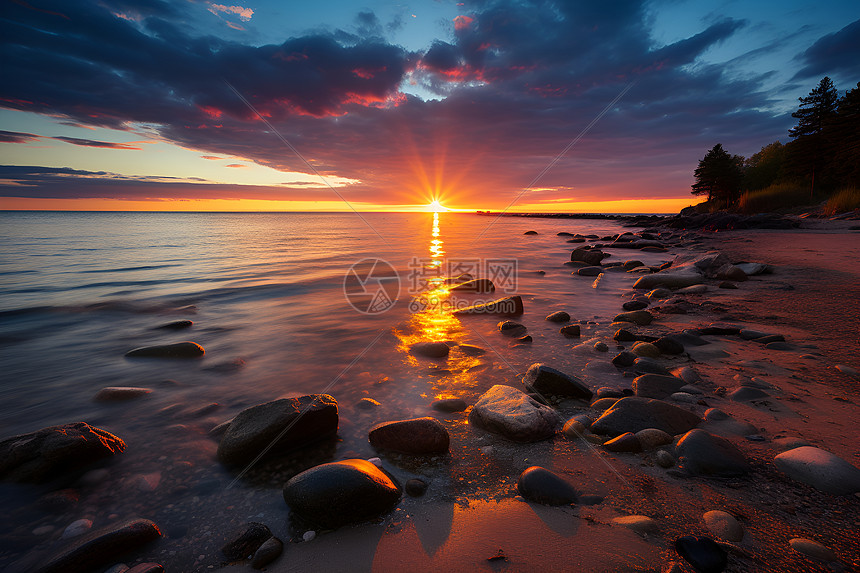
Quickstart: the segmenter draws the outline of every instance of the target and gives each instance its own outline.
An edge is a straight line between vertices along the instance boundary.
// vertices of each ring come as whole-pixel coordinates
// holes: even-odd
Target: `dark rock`
[[[522,299],[519,295],[508,297],[485,303],[478,304],[453,311],[453,314],[489,314],[515,316],[523,314],[524,310]]]
[[[93,531],[76,538],[58,552],[48,558],[35,570],[39,573],[86,573],[90,570],[105,566],[116,561],[125,554],[161,537],[161,532],[154,522],[144,519],[133,519]]]
[[[701,335],[738,335],[740,332],[740,328],[735,326],[725,325],[713,324],[706,327],[700,328],[698,333]]]
[[[611,360],[612,364],[620,368],[625,368],[633,365],[638,356],[629,351],[622,351]]]
[[[643,373],[657,374],[667,376],[671,373],[663,366],[651,358],[645,357],[639,357],[634,360],[633,367],[636,372]]]
[[[627,432],[620,435],[615,438],[604,443],[603,447],[609,451],[623,453],[632,453],[639,452],[643,449],[637,435],[631,432]]]
[[[430,455],[447,453],[449,449],[450,439],[448,432],[439,421],[431,417],[422,417],[413,419],[380,423],[372,427],[368,434],[370,443],[374,448],[415,455]]]
[[[597,389],[596,396],[598,399],[603,398],[620,398],[624,396],[623,392],[617,389],[608,387],[602,387]]]
[[[684,558],[698,573],[721,573],[726,567],[728,562],[727,553],[713,540],[707,537],[682,536],[675,541],[675,548],[679,555]]]
[[[668,397],[672,394],[679,391],[681,387],[685,385],[684,381],[673,376],[660,375],[656,374],[645,374],[634,379],[632,383],[633,389],[636,396],[647,398],[664,399]]]
[[[718,288],[727,289],[736,289],[738,288],[736,284],[732,282],[728,281],[724,281],[720,283],[719,282]]]
[[[557,236],[573,236],[573,233],[567,232],[562,231],[557,233]]]
[[[615,341],[623,342],[627,342],[634,341],[638,340],[636,335],[631,332],[623,328],[616,331],[613,337]]]
[[[524,376],[522,381],[527,390],[545,395],[568,396],[584,400],[590,401],[593,395],[592,391],[578,378],[542,364],[536,363],[531,366]]]
[[[769,350],[777,350],[779,351],[790,350],[794,347],[790,344],[785,342],[780,342],[771,342],[765,345],[765,348]]]
[[[715,476],[733,476],[745,474],[750,470],[750,466],[743,455],[734,444],[724,438],[719,437],[700,429],[693,429],[686,433],[679,441],[676,447],[676,455],[679,460],[679,466],[694,475]]]
[[[0,440],[0,480],[27,483],[47,481],[68,472],[80,469],[98,460],[111,457],[124,451],[127,446],[122,439],[106,431],[82,422],[48,427],[37,431]]]
[[[239,413],[233,420],[222,438],[218,448],[218,457],[221,462],[228,465],[238,465],[247,464],[277,440],[267,452],[267,455],[278,455],[337,433],[338,424],[338,409],[336,400],[328,394],[318,394],[277,400],[248,408]]]
[[[681,334],[670,335],[678,342],[685,346],[701,346],[709,344],[711,343],[698,335],[698,331],[691,329],[684,329]]]
[[[283,490],[284,499],[292,511],[307,521],[328,529],[373,519],[391,510],[400,498],[400,491],[390,477],[370,462],[358,458],[318,465],[295,476],[288,481]]]
[[[547,469],[537,466],[532,466],[523,471],[518,479],[517,488],[520,495],[527,500],[546,505],[569,505],[577,502],[577,493],[574,487],[569,482],[559,475]]]
[[[635,268],[644,266],[644,262],[637,260],[627,260],[623,262],[623,268],[628,271]]]
[[[573,238],[566,241],[568,243],[582,243],[586,242],[586,239],[584,238]]]
[[[597,276],[603,272],[603,268],[599,266],[588,266],[579,268],[574,274],[581,276],[592,277]]]
[[[477,346],[466,344],[460,344],[457,348],[464,354],[468,356],[478,356],[486,354],[486,350]]]
[[[443,358],[447,357],[450,351],[450,347],[442,341],[427,341],[413,344],[410,348],[410,353],[420,356],[430,358]]]
[[[190,320],[177,320],[155,327],[159,329],[178,330],[188,328],[192,326],[193,322]]]
[[[664,354],[675,355],[684,353],[684,347],[674,336],[666,336],[659,338],[652,343]]]
[[[431,405],[431,407],[439,411],[450,413],[461,412],[466,410],[468,406],[464,400],[457,398],[451,398],[447,399],[442,399],[434,401]]]
[[[599,434],[618,435],[628,432],[634,433],[647,428],[654,428],[662,430],[671,435],[683,433],[692,429],[701,421],[697,415],[679,407],[659,400],[636,397],[627,397],[618,401],[591,425],[592,432]]]
[[[203,356],[205,352],[204,348],[195,342],[187,341],[177,343],[162,345],[158,345],[142,347],[131,350],[126,353],[124,357],[169,358],[197,358]]]
[[[454,292],[490,293],[495,291],[494,283],[488,279],[474,279],[449,288],[449,291]]]
[[[617,315],[613,318],[613,322],[628,322],[643,326],[650,324],[653,320],[653,316],[648,310],[638,310],[636,311],[625,312]]]
[[[377,400],[371,398],[365,397],[359,400],[356,404],[356,408],[363,410],[369,410],[377,408],[381,405]]]
[[[221,547],[221,551],[229,560],[234,561],[244,559],[252,556],[263,543],[273,535],[270,530],[266,525],[255,522],[250,522],[245,524],[231,534],[228,538],[225,544]]]
[[[496,384],[481,396],[470,412],[469,417],[470,423],[513,440],[523,442],[532,442],[552,437],[560,420],[557,414],[552,408],[539,403],[516,388]]]
[[[498,323],[497,327],[499,331],[503,334],[507,336],[521,336],[528,330],[523,324],[508,320]]]
[[[575,249],[571,254],[571,261],[580,261],[592,266],[599,265],[600,263],[607,255],[598,249],[591,249],[584,247]]]
[[[525,235],[538,235],[538,233],[537,232],[533,230],[530,230],[523,233]]]
[[[773,342],[785,342],[784,336],[779,334],[769,334],[758,337],[751,339],[761,344],[766,345]]]
[[[573,325],[567,325],[561,328],[559,332],[564,336],[573,338],[581,336],[581,327],[577,323]]]
[[[650,305],[648,303],[642,300],[631,300],[631,301],[624,302],[622,306],[625,311],[632,311],[641,310],[646,308]]]
[[[568,312],[562,311],[558,311],[546,316],[545,320],[558,323],[566,322],[570,321],[571,318]]]
[[[406,481],[405,486],[405,491],[409,496],[414,497],[419,497],[423,495],[426,491],[429,485],[421,479],[414,478]]]
[[[517,338],[513,341],[510,344],[516,346],[526,344],[530,344],[533,342],[533,338],[529,335],[528,335]]]
[[[105,387],[98,391],[92,400],[99,402],[118,402],[130,400],[144,396],[152,392],[150,388],[130,387]]]
[[[283,542],[276,537],[271,537],[263,542],[254,553],[252,558],[251,565],[254,569],[262,569],[277,559],[283,551]]]

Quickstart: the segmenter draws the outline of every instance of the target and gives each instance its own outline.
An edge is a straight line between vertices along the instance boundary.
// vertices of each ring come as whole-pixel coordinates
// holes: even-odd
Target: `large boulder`
[[[86,573],[94,569],[102,570],[125,554],[161,537],[161,532],[154,522],[144,519],[132,519],[87,533],[77,538],[46,559],[42,564],[33,570],[39,573]]]
[[[542,364],[536,363],[529,368],[522,380],[527,390],[546,396],[550,395],[567,396],[584,400],[590,401],[593,395],[591,389],[587,387],[581,379]]]
[[[715,476],[733,476],[745,474],[751,469],[744,456],[734,444],[726,439],[709,433],[701,429],[693,429],[686,433],[679,441],[675,450],[681,468],[694,475]]]
[[[248,408],[239,413],[231,422],[218,447],[218,459],[226,465],[238,465],[247,464],[268,448],[266,455],[280,454],[313,442],[336,433],[338,426],[338,408],[336,400],[328,394],[318,394],[276,400]]]
[[[777,468],[792,478],[810,485],[822,491],[837,495],[849,495],[860,491],[860,469],[843,459],[827,451],[811,446],[801,446],[777,455],[774,460]]]
[[[695,413],[659,400],[636,397],[628,397],[619,400],[591,425],[591,431],[597,434],[606,434],[614,436],[630,432],[635,433],[648,428],[656,428],[672,435],[683,433],[693,429],[701,420]]]
[[[686,384],[684,381],[674,376],[668,376],[656,374],[645,374],[635,378],[632,383],[634,395],[645,398],[664,399],[677,392]]]
[[[515,316],[523,314],[524,310],[522,299],[518,294],[514,296],[508,297],[485,303],[478,304],[453,311],[453,314],[488,314],[508,316]]]
[[[291,511],[313,524],[329,529],[373,519],[391,510],[400,499],[401,491],[388,475],[367,460],[352,459],[322,464],[309,469],[291,478],[284,487],[283,496]]]
[[[82,422],[48,427],[31,433],[11,437],[0,441],[0,480],[29,483],[46,481],[68,471],[73,471],[101,459],[110,457],[124,451],[126,446],[122,439],[106,431]]]
[[[450,440],[449,433],[437,419],[430,417],[424,417],[413,419],[380,423],[371,428],[369,432],[369,441],[374,448],[409,454],[422,455],[444,454],[448,452]]]
[[[514,441],[531,442],[549,438],[555,434],[556,427],[560,422],[558,415],[551,407],[541,404],[518,389],[503,385],[495,385],[481,396],[470,412],[469,417],[470,423],[492,432],[500,434]]]

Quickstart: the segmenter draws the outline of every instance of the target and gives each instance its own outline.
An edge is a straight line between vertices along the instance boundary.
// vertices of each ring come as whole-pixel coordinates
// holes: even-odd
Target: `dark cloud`
[[[40,139],[40,136],[28,133],[6,131],[4,130],[0,130],[0,143],[28,143]]]
[[[79,146],[102,148],[124,150],[141,150],[142,148],[129,144],[123,143],[106,142],[93,140],[62,136],[51,137],[53,139]]]
[[[125,128],[138,121],[153,126],[162,138],[216,157],[242,157],[284,171],[310,171],[226,85],[227,80],[321,173],[360,180],[363,184],[343,188],[347,199],[388,203],[414,203],[439,189],[460,205],[505,204],[526,185],[628,85],[634,85],[538,184],[562,188],[565,196],[586,200],[607,199],[607,189],[617,189],[615,198],[686,195],[693,165],[717,141],[734,153],[749,153],[785,134],[789,121],[766,111],[773,103],[761,85],[767,75],[734,77],[724,67],[701,64],[702,53],[730,38],[746,23],[725,18],[671,45],[657,45],[651,37],[644,2],[527,2],[499,1],[478,3],[455,25],[449,42],[436,41],[419,55],[381,40],[381,24],[371,11],[358,14],[359,35],[344,32],[318,33],[288,39],[277,45],[250,46],[211,36],[196,36],[183,25],[182,3],[168,6],[153,2],[133,20],[114,15],[132,4],[39,1],[44,13],[11,5],[0,25],[4,71],[0,79],[0,104],[10,108],[53,114],[81,124]],[[407,79],[444,97],[440,102],[399,93],[400,84]],[[182,186],[154,181],[133,182],[149,194]],[[121,187],[123,180],[111,177],[100,182],[101,192]],[[44,177],[25,181],[30,190],[55,183]],[[524,196],[553,201],[536,190]],[[261,188],[242,187],[241,191],[258,196]],[[280,187],[266,196],[285,196]],[[74,174],[75,181],[94,177]],[[321,191],[305,189],[304,197]],[[212,193],[227,192],[211,185]]]
[[[797,57],[804,67],[795,74],[794,79],[812,78],[827,75],[838,75],[851,81],[856,80],[860,75],[860,18],[834,33],[826,35],[817,40],[813,45]]]

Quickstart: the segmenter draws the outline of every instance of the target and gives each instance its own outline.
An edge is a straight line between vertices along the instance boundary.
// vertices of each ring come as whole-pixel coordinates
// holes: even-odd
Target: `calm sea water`
[[[195,505],[195,516],[215,515],[238,500],[228,497],[199,504],[200,497],[221,491],[235,476],[215,462],[216,441],[207,436],[208,430],[247,407],[284,396],[328,392],[340,402],[340,437],[326,459],[376,456],[367,442],[367,430],[374,422],[434,414],[429,405],[436,397],[462,397],[470,402],[494,383],[515,383],[532,362],[544,361],[590,378],[585,356],[570,352],[579,341],[560,339],[557,325],[543,320],[551,311],[566,310],[577,320],[607,324],[620,308],[620,294],[629,289],[636,277],[609,273],[593,288],[593,279],[573,276],[565,264],[572,248],[557,231],[605,235],[623,230],[614,221],[499,218],[462,214],[357,214],[61,213],[8,212],[0,214],[0,373],[0,434],[7,436],[80,420],[116,433],[128,442],[128,449],[111,467],[111,479],[90,494],[87,512],[98,526],[112,515],[154,515],[168,524],[180,520],[193,529],[193,518],[160,515],[165,506],[180,507],[172,495]],[[507,289],[523,296],[526,312],[521,318],[536,342],[527,348],[512,347],[495,327],[500,318],[489,316],[457,318],[445,312],[409,310],[415,289],[436,272],[436,260],[443,275],[450,261],[481,266],[491,260],[517,264]],[[388,311],[369,315],[354,310],[344,293],[344,279],[352,265],[364,259],[384,259],[400,278],[399,298]],[[127,359],[123,354],[137,346],[194,340],[207,350],[200,360]],[[447,362],[417,359],[408,353],[408,345],[421,340],[452,340],[484,347],[488,353],[474,358],[454,350]],[[105,386],[151,387],[153,393],[130,402],[105,404],[92,399]],[[601,386],[621,376],[603,359],[591,382]],[[156,327],[180,319],[192,319],[193,327],[178,332]],[[669,259],[673,254],[636,253],[648,265]],[[364,396],[381,404],[370,412],[355,407]],[[259,488],[262,479],[241,482],[230,492]],[[16,519],[34,526],[43,522],[35,515]],[[203,565],[182,561],[178,568],[191,571]],[[489,297],[473,294],[456,299],[471,302]],[[598,325],[583,325],[583,342]],[[614,255],[622,260],[633,255],[621,250]],[[74,510],[57,521],[78,517]]]

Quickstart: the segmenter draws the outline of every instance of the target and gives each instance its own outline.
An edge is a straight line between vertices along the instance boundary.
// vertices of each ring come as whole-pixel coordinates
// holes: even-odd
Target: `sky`
[[[366,210],[422,210],[435,199],[449,209],[563,212],[672,213],[699,200],[689,193],[696,163],[717,142],[732,153],[748,156],[775,140],[786,142],[798,102],[827,74],[842,94],[860,82],[860,5],[855,1],[512,1],[354,1],[206,0],[3,0],[0,20],[0,209],[251,211]]]

